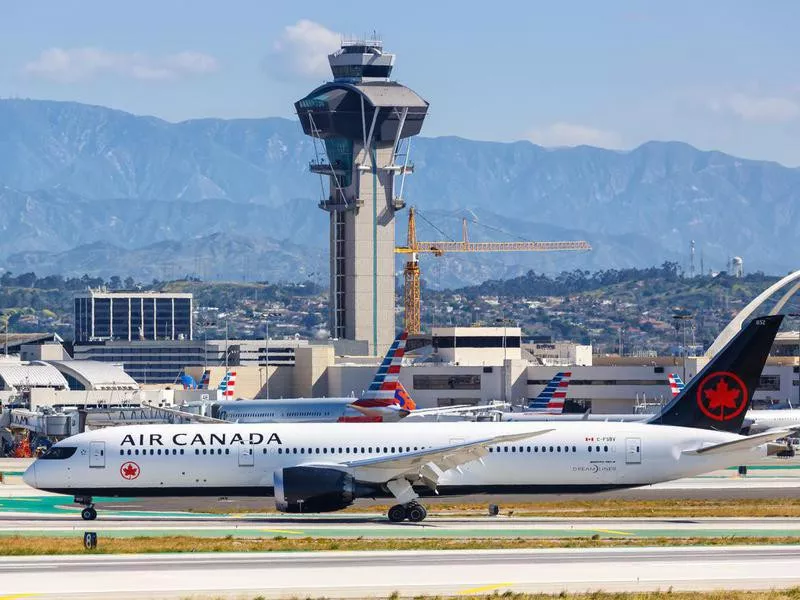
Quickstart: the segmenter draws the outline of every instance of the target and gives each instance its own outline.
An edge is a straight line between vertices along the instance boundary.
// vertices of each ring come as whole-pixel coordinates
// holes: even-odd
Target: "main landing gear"
[[[406,519],[411,522],[422,522],[427,516],[427,511],[424,506],[415,501],[413,501],[408,503],[395,505],[390,508],[387,514],[389,520],[396,523],[404,521]]]
[[[88,496],[77,496],[74,498],[74,502],[84,506],[83,510],[81,512],[81,516],[83,520],[91,521],[97,519],[97,512],[94,506],[92,497]]]

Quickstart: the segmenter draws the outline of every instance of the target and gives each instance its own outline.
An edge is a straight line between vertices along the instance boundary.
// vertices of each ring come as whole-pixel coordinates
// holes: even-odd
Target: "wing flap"
[[[792,430],[788,429],[778,429],[751,436],[720,443],[691,450],[684,450],[682,454],[693,455],[707,455],[746,450],[786,437],[791,434]]]

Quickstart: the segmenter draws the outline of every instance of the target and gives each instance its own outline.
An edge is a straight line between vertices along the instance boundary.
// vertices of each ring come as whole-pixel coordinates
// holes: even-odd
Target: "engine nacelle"
[[[355,500],[357,487],[352,475],[342,470],[325,467],[309,467],[300,466],[279,469],[274,472],[274,491],[276,507],[280,511],[290,513],[303,513],[328,512],[340,510],[352,504]]]

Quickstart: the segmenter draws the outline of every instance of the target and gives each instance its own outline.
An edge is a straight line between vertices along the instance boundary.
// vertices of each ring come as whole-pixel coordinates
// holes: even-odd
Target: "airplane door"
[[[641,464],[641,438],[626,438],[626,464]]]
[[[240,444],[239,446],[238,463],[240,467],[250,467],[254,466],[254,450],[252,445],[246,444]]]
[[[90,442],[90,468],[105,468],[105,442],[99,441],[101,442]]]

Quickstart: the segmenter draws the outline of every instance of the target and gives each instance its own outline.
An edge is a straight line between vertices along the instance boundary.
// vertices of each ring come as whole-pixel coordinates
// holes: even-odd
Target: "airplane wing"
[[[488,405],[458,405],[446,407],[442,407],[423,409],[416,409],[410,412],[407,418],[418,416],[454,414],[466,414],[480,412],[487,412],[496,411],[511,406],[508,402]]]
[[[694,455],[717,454],[733,451],[739,451],[753,448],[786,437],[792,433],[792,429],[775,429],[763,433],[699,448],[694,450],[684,450],[683,454]]]
[[[235,421],[231,421],[209,417],[175,409],[161,406],[156,406],[142,401],[142,406],[146,406],[150,408],[165,412],[174,416],[182,418],[192,422],[201,423],[214,423],[218,424],[227,423],[232,423]]]
[[[341,464],[351,468],[375,470],[386,473],[386,479],[404,477],[414,480],[421,480],[434,489],[439,477],[443,472],[482,458],[489,454],[487,446],[529,439],[553,431],[552,428],[516,434],[496,436],[477,440],[424,449],[419,451],[391,456],[384,456],[348,461]]]

